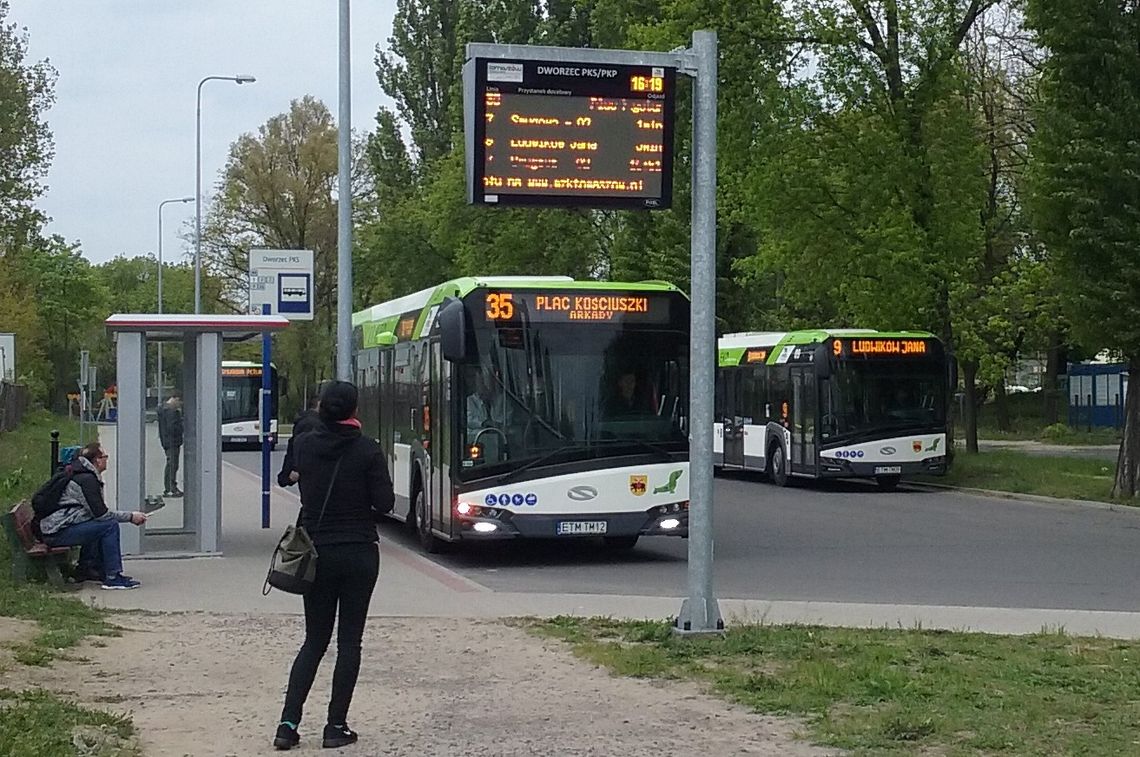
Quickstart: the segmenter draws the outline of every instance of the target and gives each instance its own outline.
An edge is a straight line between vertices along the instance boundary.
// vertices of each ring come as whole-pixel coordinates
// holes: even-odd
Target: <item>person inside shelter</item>
[[[141,583],[122,573],[122,560],[120,544],[120,523],[144,524],[147,519],[146,513],[109,510],[104,499],[102,473],[106,470],[109,457],[98,442],[92,442],[81,449],[68,468],[69,479],[57,503],[51,504],[45,513],[37,513],[38,530],[49,547],[81,546],[77,575],[80,580],[101,581],[103,589],[135,589]]]

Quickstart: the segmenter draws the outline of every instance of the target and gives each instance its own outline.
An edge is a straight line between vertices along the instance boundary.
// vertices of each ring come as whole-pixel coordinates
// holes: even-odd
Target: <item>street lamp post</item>
[[[157,310],[158,314],[163,314],[163,304],[162,283],[164,263],[163,256],[162,210],[165,205],[172,203],[188,203],[194,201],[194,196],[163,200],[159,203],[158,210],[157,281]],[[161,405],[164,382],[162,345],[160,340],[157,346],[157,404]]]
[[[202,86],[208,81],[214,80],[231,81],[237,84],[252,83],[256,81],[255,77],[248,75],[237,75],[233,76],[205,76],[197,85],[196,130],[196,186],[195,201],[196,205],[195,222],[195,281],[194,310],[195,314],[201,313],[201,199],[202,195],[201,186],[201,100]]]

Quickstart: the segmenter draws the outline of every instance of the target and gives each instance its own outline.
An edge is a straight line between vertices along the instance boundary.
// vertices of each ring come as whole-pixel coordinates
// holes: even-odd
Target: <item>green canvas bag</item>
[[[302,512],[299,512],[297,522],[288,526],[277,544],[271,559],[271,564],[262,591],[264,597],[273,588],[289,593],[303,595],[311,589],[315,581],[318,554],[316,548],[301,521]],[[332,476],[318,519],[318,528],[323,518],[341,462],[338,457]]]

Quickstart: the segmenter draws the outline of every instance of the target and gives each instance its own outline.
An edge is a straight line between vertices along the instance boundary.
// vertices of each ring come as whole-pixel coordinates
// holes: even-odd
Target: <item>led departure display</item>
[[[671,297],[658,295],[586,292],[549,292],[487,291],[480,296],[485,321],[494,323],[543,322],[587,323],[592,322],[635,322],[651,324],[665,324],[670,322]]]
[[[914,338],[879,338],[870,337],[866,338],[832,339],[832,352],[836,357],[857,358],[917,358],[934,357],[940,354],[936,350],[937,344],[928,339]]]
[[[475,58],[469,62],[467,90],[469,115],[469,196],[473,203],[509,205],[564,205],[588,207],[667,208],[671,203],[675,69],[664,67],[565,63]]]

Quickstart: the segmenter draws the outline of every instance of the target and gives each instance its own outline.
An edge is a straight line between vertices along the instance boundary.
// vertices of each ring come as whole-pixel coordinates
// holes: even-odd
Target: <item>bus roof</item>
[[[388,330],[394,330],[396,321],[400,316],[419,312],[414,333],[419,334],[424,324],[426,314],[431,307],[439,304],[447,297],[462,297],[479,288],[498,287],[512,289],[538,289],[553,288],[561,290],[628,291],[646,291],[669,292],[681,291],[675,286],[665,281],[614,282],[591,280],[577,280],[567,276],[473,276],[459,278],[398,298],[377,304],[353,314],[352,321],[353,329],[368,324],[385,324]]]
[[[763,350],[766,354],[760,358],[763,363],[770,359],[774,361],[782,348],[786,346],[800,346],[817,344],[836,337],[869,336],[903,339],[925,339],[936,338],[932,333],[923,331],[880,331],[871,329],[831,328],[776,332],[742,332],[726,334],[718,339],[719,366],[737,365],[746,350]]]

